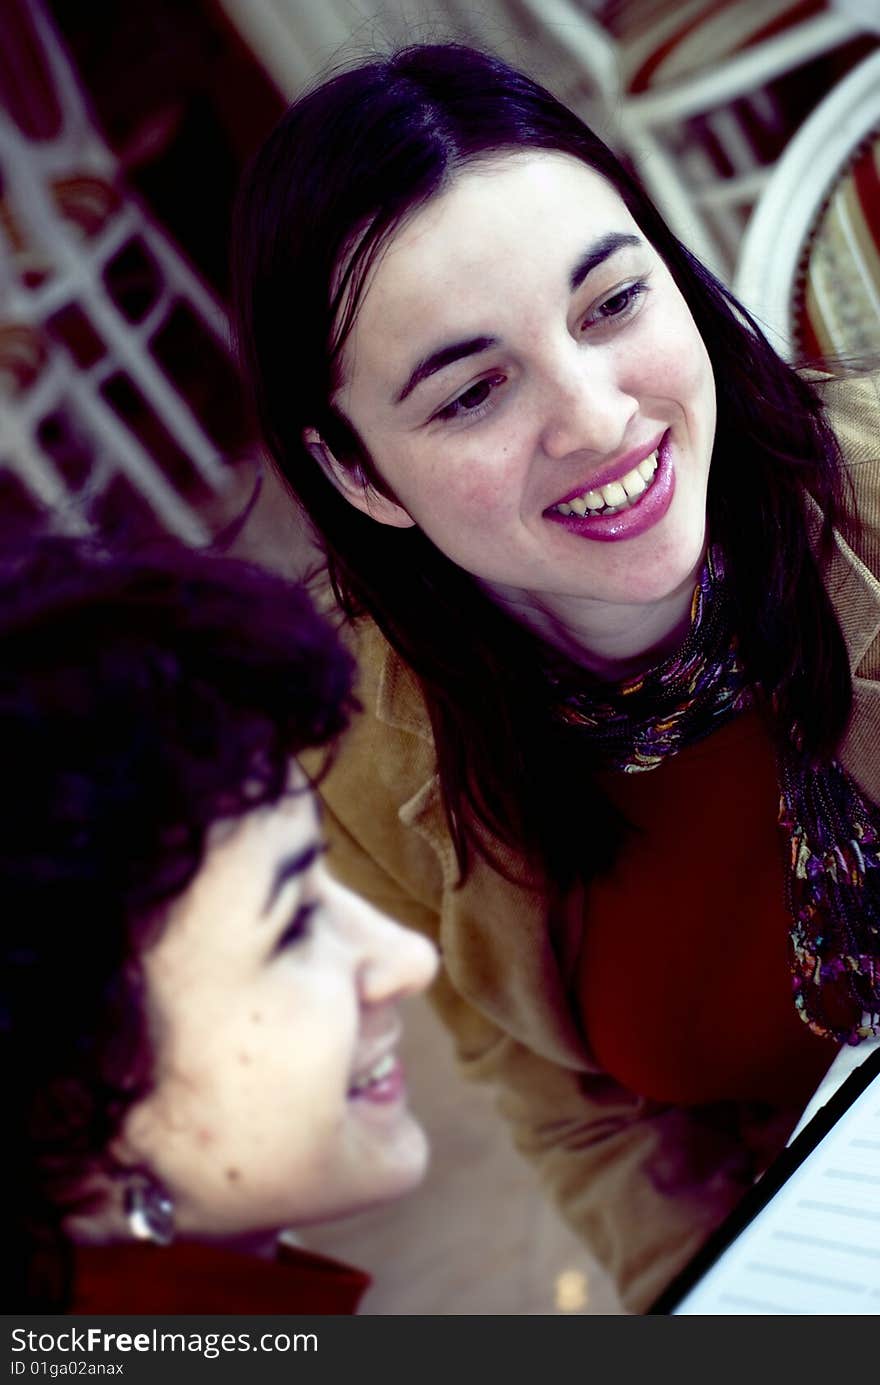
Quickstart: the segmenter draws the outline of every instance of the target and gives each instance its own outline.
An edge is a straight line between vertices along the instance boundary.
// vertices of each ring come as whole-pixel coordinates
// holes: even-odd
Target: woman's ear
[[[416,523],[404,508],[376,489],[358,465],[346,465],[338,459],[315,429],[307,428],[303,435],[303,440],[309,452],[326,476],[345,499],[357,509],[379,523],[399,528],[411,527]]]

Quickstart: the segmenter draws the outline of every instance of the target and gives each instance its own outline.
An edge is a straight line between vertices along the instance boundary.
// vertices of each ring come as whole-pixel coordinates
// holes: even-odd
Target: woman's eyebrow
[[[269,913],[283,886],[292,877],[305,872],[326,849],[323,843],[313,842],[300,852],[285,858],[279,862],[267,899],[262,911],[263,917]]]
[[[571,291],[575,290],[582,284],[589,274],[607,259],[621,249],[627,247],[640,247],[645,244],[640,237],[630,233],[609,233],[591,245],[572,269],[569,280]]]
[[[496,337],[478,337],[450,344],[432,353],[417,364],[414,368],[400,392],[395,396],[395,403],[401,403],[425,379],[449,365],[459,360],[486,350],[499,344]]]
[[[395,397],[395,403],[402,403],[415,388],[427,378],[457,361],[491,348],[498,344],[498,338],[484,336],[452,343],[432,353],[416,364],[403,387]],[[570,274],[570,286],[573,291],[579,287],[590,273],[613,254],[624,247],[641,247],[644,243],[641,238],[631,233],[610,233],[595,242],[580,258]]]

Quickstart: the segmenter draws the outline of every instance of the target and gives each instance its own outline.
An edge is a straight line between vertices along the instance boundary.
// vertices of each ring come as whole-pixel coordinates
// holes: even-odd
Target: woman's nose
[[[603,361],[598,354],[586,353],[572,342],[545,374],[541,390],[541,407],[543,412],[542,449],[550,459],[564,461],[575,453],[604,458],[623,450],[630,424],[638,410],[638,400],[619,384],[612,362]]]
[[[367,901],[342,886],[337,886],[343,897],[337,898],[337,907],[345,910],[348,921],[347,933],[356,950],[359,988],[362,1004],[374,1005],[421,992],[428,987],[436,975],[438,964],[438,951],[431,942],[415,930],[403,926],[382,913]]]

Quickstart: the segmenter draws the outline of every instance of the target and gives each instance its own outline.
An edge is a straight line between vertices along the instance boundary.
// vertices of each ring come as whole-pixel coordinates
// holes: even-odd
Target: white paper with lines
[[[880,1314],[880,1077],[874,1078],[775,1194],[671,1312],[675,1315],[786,1314]]]

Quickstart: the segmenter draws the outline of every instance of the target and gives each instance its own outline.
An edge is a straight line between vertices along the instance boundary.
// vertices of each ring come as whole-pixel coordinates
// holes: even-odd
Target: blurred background
[[[235,190],[242,166],[291,100],[333,66],[406,42],[454,39],[490,49],[538,79],[583,116],[640,175],[680,237],[735,289],[789,357],[832,355],[863,360],[880,348],[880,0],[406,0],[3,0],[0,17],[0,507],[8,521],[64,532],[97,532],[132,546],[172,535],[198,547],[216,542],[292,573],[301,572],[312,554],[309,536],[263,463],[237,382],[227,325],[229,226]],[[376,1278],[363,1307],[367,1313],[618,1313],[605,1277],[544,1202],[530,1170],[509,1146],[486,1091],[462,1083],[431,1012],[412,1006],[405,1055],[414,1102],[433,1137],[434,1159],[426,1187],[401,1205],[300,1235],[305,1244],[360,1263]]]

